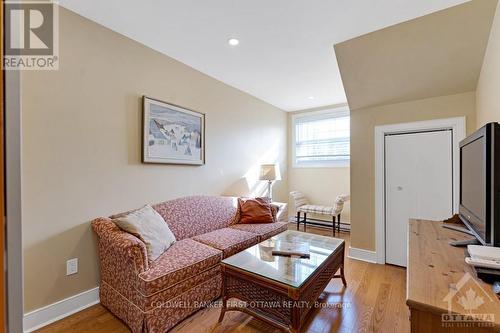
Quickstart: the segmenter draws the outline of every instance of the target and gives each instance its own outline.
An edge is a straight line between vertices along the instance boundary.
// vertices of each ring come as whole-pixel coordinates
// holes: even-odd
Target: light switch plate
[[[74,258],[67,261],[67,272],[66,274],[67,276],[75,274],[78,272],[78,258]]]

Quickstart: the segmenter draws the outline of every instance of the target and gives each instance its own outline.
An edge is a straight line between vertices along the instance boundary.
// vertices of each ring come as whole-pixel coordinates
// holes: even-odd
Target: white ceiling
[[[263,0],[91,0],[59,0],[62,6],[169,56],[223,82],[287,111],[299,110],[347,102],[333,48],[334,44],[386,27],[462,3],[467,0]],[[240,44],[235,47],[228,46],[227,39],[231,37],[239,38]]]

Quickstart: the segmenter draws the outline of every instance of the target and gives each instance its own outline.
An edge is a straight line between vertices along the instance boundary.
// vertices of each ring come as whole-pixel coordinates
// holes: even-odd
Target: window
[[[293,118],[293,151],[294,167],[320,167],[349,166],[350,154],[350,123],[349,110],[345,108],[340,109],[295,115]]]

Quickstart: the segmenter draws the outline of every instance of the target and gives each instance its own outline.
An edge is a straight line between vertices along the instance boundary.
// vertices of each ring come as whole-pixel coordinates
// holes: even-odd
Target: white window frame
[[[291,123],[292,129],[292,138],[291,142],[292,146],[292,168],[331,168],[350,167],[350,158],[343,160],[316,162],[305,164],[297,164],[296,159],[296,123],[298,119],[303,118],[314,118],[314,116],[323,117],[326,115],[330,115],[333,117],[339,117],[350,116],[350,111],[347,105],[343,106],[326,110],[308,112],[300,113],[292,115],[292,119]]]

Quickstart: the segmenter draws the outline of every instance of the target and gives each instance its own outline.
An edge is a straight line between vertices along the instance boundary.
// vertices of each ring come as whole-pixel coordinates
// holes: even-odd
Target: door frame
[[[393,134],[402,134],[416,132],[424,132],[436,130],[452,130],[453,152],[453,208],[454,212],[458,212],[459,202],[459,142],[466,137],[466,117],[449,118],[387,125],[375,126],[374,130],[375,140],[375,217],[376,253],[377,263],[381,264],[385,264],[385,184],[385,136]]]

